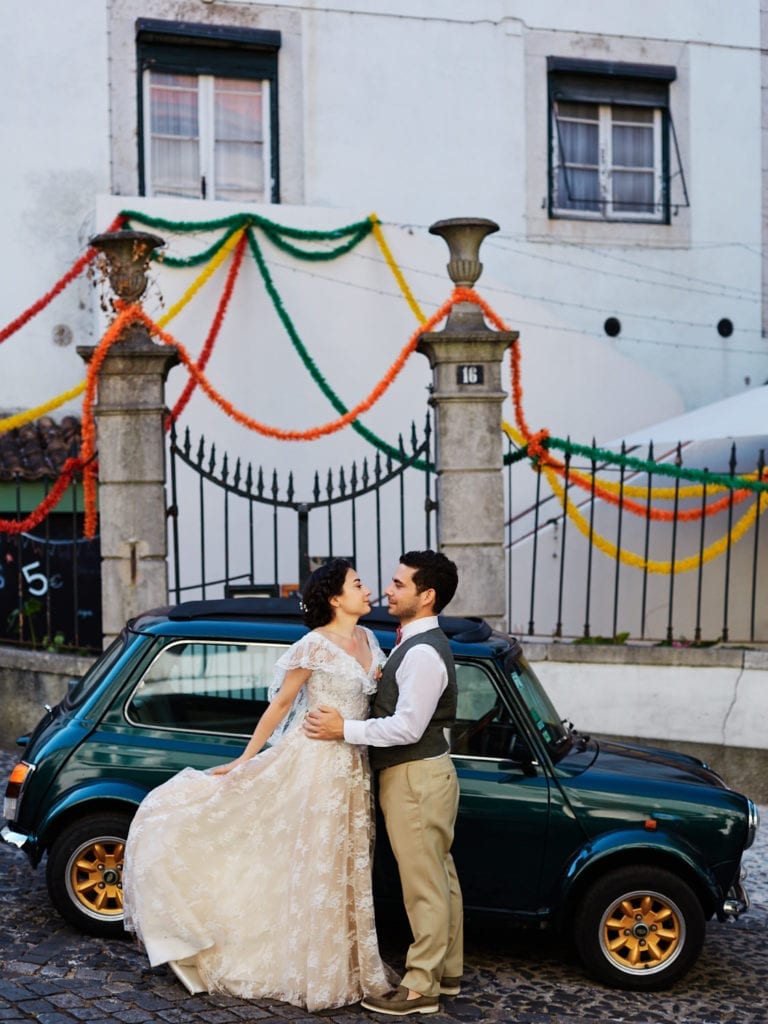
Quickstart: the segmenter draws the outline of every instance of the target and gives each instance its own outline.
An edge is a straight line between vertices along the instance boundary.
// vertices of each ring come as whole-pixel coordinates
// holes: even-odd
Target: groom
[[[454,596],[458,581],[456,566],[444,554],[428,550],[403,553],[386,594],[390,613],[400,621],[399,639],[383,670],[368,721],[345,721],[336,709],[322,706],[307,715],[305,733],[314,739],[343,739],[353,744],[370,746],[371,765],[379,771],[379,798],[391,845],[398,864],[405,905],[414,938],[406,958],[406,973],[398,989],[380,998],[366,997],[361,1005],[374,1011],[398,1016],[439,1011],[439,994],[458,995],[463,967],[463,913],[461,893],[451,853],[459,795],[457,779],[444,730],[454,724],[457,696],[455,667],[447,638],[438,625],[437,615]]]

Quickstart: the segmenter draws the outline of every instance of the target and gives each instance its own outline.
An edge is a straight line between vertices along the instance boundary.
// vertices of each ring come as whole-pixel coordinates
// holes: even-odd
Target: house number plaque
[[[457,366],[457,383],[460,385],[482,385],[484,382],[484,366],[476,364],[462,364]]]

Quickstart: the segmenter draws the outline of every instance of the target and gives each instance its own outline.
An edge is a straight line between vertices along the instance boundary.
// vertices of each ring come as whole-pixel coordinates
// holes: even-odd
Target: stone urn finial
[[[163,239],[150,233],[128,230],[118,230],[93,236],[89,244],[105,254],[110,285],[118,298],[129,303],[137,301],[146,289],[149,261],[153,250],[165,244]]]
[[[149,233],[122,229],[97,235],[90,239],[90,245],[104,254],[105,268],[111,287],[118,299],[130,304],[138,301],[147,287],[147,272],[152,251],[165,244],[164,239]],[[144,349],[155,346],[146,325],[140,322],[127,324],[120,334],[118,343],[124,348]]]
[[[439,221],[429,227],[430,233],[443,237],[449,248],[450,259],[447,268],[450,278],[457,287],[472,288],[482,272],[483,266],[479,259],[479,247],[486,236],[499,230],[499,225],[493,221],[482,218],[453,218]],[[487,330],[479,308],[472,303],[458,303],[451,311],[446,323],[446,331]]]

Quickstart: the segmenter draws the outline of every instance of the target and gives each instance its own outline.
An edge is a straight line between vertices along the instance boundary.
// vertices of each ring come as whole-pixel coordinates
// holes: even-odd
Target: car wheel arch
[[[576,871],[563,874],[560,885],[560,896],[554,904],[558,909],[554,920],[560,928],[566,927],[573,918],[573,914],[584,895],[599,877],[616,869],[635,866],[639,868],[655,867],[664,869],[676,875],[691,888],[701,904],[705,919],[711,918],[717,909],[718,895],[715,885],[703,870],[687,855],[671,846],[647,844],[641,847],[624,845],[602,850],[581,862]]]
[[[70,794],[68,799],[61,800],[51,808],[42,822],[37,837],[40,850],[49,850],[51,845],[62,831],[80,819],[95,814],[104,814],[115,813],[133,816],[147,792],[138,787],[124,786],[117,790],[113,788],[107,793],[103,793],[100,789],[95,791],[88,790]]]

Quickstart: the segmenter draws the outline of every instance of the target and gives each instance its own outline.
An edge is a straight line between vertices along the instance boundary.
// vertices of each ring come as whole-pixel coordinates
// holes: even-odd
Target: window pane
[[[153,138],[151,148],[151,163],[152,171],[151,194],[156,195],[186,196],[199,197],[201,193],[199,162],[199,148],[197,140]]]
[[[570,164],[590,165],[597,166],[599,154],[599,130],[596,124],[561,122],[559,138],[562,150],[563,162]]]
[[[614,123],[612,131],[613,166],[653,168],[654,160],[654,147],[653,132],[651,128],[622,126]]]
[[[614,122],[635,123],[641,123],[652,125],[654,120],[654,109],[646,107],[639,107],[619,105],[614,105],[612,109]]]
[[[245,201],[259,201],[265,199],[263,100],[264,96],[263,83],[258,81],[216,78],[214,94],[215,166],[216,198]]]
[[[613,189],[613,210],[631,213],[654,213],[654,174],[650,172],[627,172],[614,170],[612,177]]]
[[[272,680],[275,662],[285,648],[277,645],[196,643],[175,643],[164,650],[154,662],[132,696],[126,710],[130,719],[144,725],[164,728],[249,735],[268,703],[268,687]]]
[[[151,72],[150,80],[151,131],[153,135],[169,135],[189,138],[198,136],[198,114],[197,81],[196,76],[163,74]]]
[[[561,209],[596,211],[600,210],[599,201],[599,110],[596,105],[579,103],[558,103],[556,110],[556,150],[559,156],[556,178],[556,206]]]
[[[560,167],[557,173],[557,207],[561,209],[591,211],[596,212],[600,211],[600,196],[599,175],[596,169],[590,170]]]
[[[234,141],[259,142],[263,141],[262,100],[262,85],[261,81],[233,80],[217,78],[215,82],[215,140]]]
[[[148,183],[148,194],[163,195],[199,197],[201,193],[199,158],[198,81],[196,76],[150,72],[149,102],[150,106],[150,166],[151,179]]]
[[[216,146],[215,156],[216,198],[220,199],[247,200],[258,201],[264,199],[264,171],[261,145],[248,143],[227,143],[219,142]]]
[[[557,116],[561,119],[573,119],[577,120],[597,122],[599,118],[599,108],[597,104],[591,103],[567,102],[558,101],[556,105]]]
[[[599,110],[597,106],[589,104],[559,103],[556,109],[556,126],[557,140],[561,150],[561,161],[566,164],[574,163],[579,164],[597,165],[599,156],[599,125],[598,120]]]

